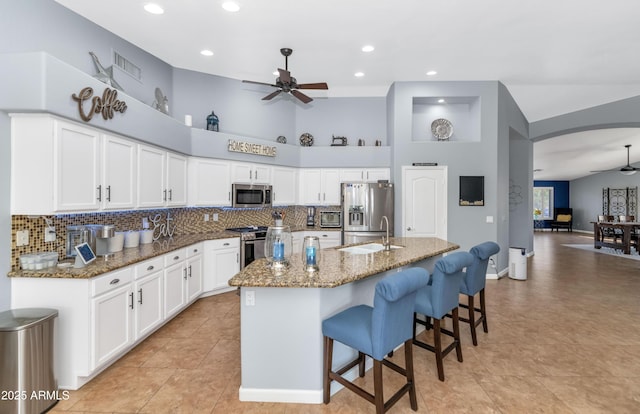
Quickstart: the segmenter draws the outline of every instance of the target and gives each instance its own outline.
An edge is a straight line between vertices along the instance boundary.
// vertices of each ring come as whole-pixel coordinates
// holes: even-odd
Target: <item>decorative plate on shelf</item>
[[[300,145],[309,147],[313,145],[314,139],[312,135],[308,133],[303,133],[300,137]]]
[[[436,139],[441,140],[448,140],[452,136],[453,132],[453,127],[450,121],[444,118],[440,118],[433,121],[431,125],[431,129],[432,133]]]
[[[276,140],[277,142],[282,144],[286,144],[287,141],[285,136],[278,136]]]

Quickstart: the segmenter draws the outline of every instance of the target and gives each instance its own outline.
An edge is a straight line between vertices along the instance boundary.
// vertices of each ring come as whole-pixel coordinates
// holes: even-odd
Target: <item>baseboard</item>
[[[246,388],[242,386],[239,389],[239,400],[247,402],[267,402],[294,403],[323,404],[323,390],[301,390],[267,389]]]

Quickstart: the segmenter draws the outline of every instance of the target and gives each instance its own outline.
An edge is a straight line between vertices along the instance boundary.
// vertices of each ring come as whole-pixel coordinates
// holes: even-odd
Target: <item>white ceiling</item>
[[[635,52],[640,41],[640,2],[625,0],[540,0],[533,2],[506,0],[325,0],[321,1],[279,0],[237,0],[241,7],[238,13],[229,13],[221,9],[222,0],[156,0],[166,11],[161,15],[151,15],[142,9],[147,0],[109,0],[108,5],[102,0],[55,0],[61,4],[176,67],[238,79],[247,79],[272,83],[274,69],[285,66],[279,49],[286,46],[295,50],[289,61],[289,69],[300,83],[328,82],[330,91],[304,91],[311,96],[384,96],[393,81],[498,80],[505,84],[528,120],[532,122],[640,94],[640,54]],[[619,149],[621,161],[596,168],[592,157],[588,169],[607,169],[627,164],[623,144],[633,144],[640,156],[640,141],[621,136],[625,131],[611,131],[607,133],[581,133],[559,145],[542,141],[535,144],[535,167],[547,171],[567,165],[578,158],[565,158],[559,165],[550,158],[538,165],[538,157],[548,152],[541,147],[551,146],[555,151],[568,150],[569,142],[592,143],[595,159],[602,159],[605,151]],[[376,47],[370,54],[360,51],[366,43]],[[213,57],[204,57],[199,52],[203,49],[213,50]],[[589,147],[582,147],[572,157],[589,151]],[[436,76],[426,76],[427,70],[437,70]],[[583,173],[566,171],[567,178]],[[366,74],[360,78],[353,77],[358,70]],[[597,142],[607,142],[607,148],[600,147]]]

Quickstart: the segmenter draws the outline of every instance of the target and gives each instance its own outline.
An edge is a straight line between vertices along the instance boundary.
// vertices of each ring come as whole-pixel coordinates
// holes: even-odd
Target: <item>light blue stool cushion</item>
[[[360,305],[349,308],[323,321],[322,326],[322,334],[370,356],[377,360],[381,360],[396,347],[411,338],[413,333],[412,325],[416,291],[425,286],[429,278],[428,272],[421,268],[412,268],[387,276],[377,283],[375,290],[374,306]]]
[[[445,315],[458,306],[459,300],[458,296],[462,280],[464,274],[463,269],[473,263],[473,256],[467,252],[454,252],[442,258],[437,261],[431,279],[431,284],[420,289],[417,293],[416,297],[415,312],[420,314],[438,319],[442,319]]]
[[[487,241],[471,248],[470,252],[474,257],[473,263],[467,267],[465,274],[460,287],[460,293],[470,296],[473,296],[485,287],[487,269],[489,258],[499,252],[500,248],[498,244],[491,241]]]

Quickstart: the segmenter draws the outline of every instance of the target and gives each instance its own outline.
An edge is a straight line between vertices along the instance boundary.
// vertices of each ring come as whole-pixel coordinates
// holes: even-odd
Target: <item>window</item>
[[[553,220],[554,208],[554,191],[553,187],[533,187],[533,211],[539,210],[542,214],[536,218],[538,219],[546,219]]]

